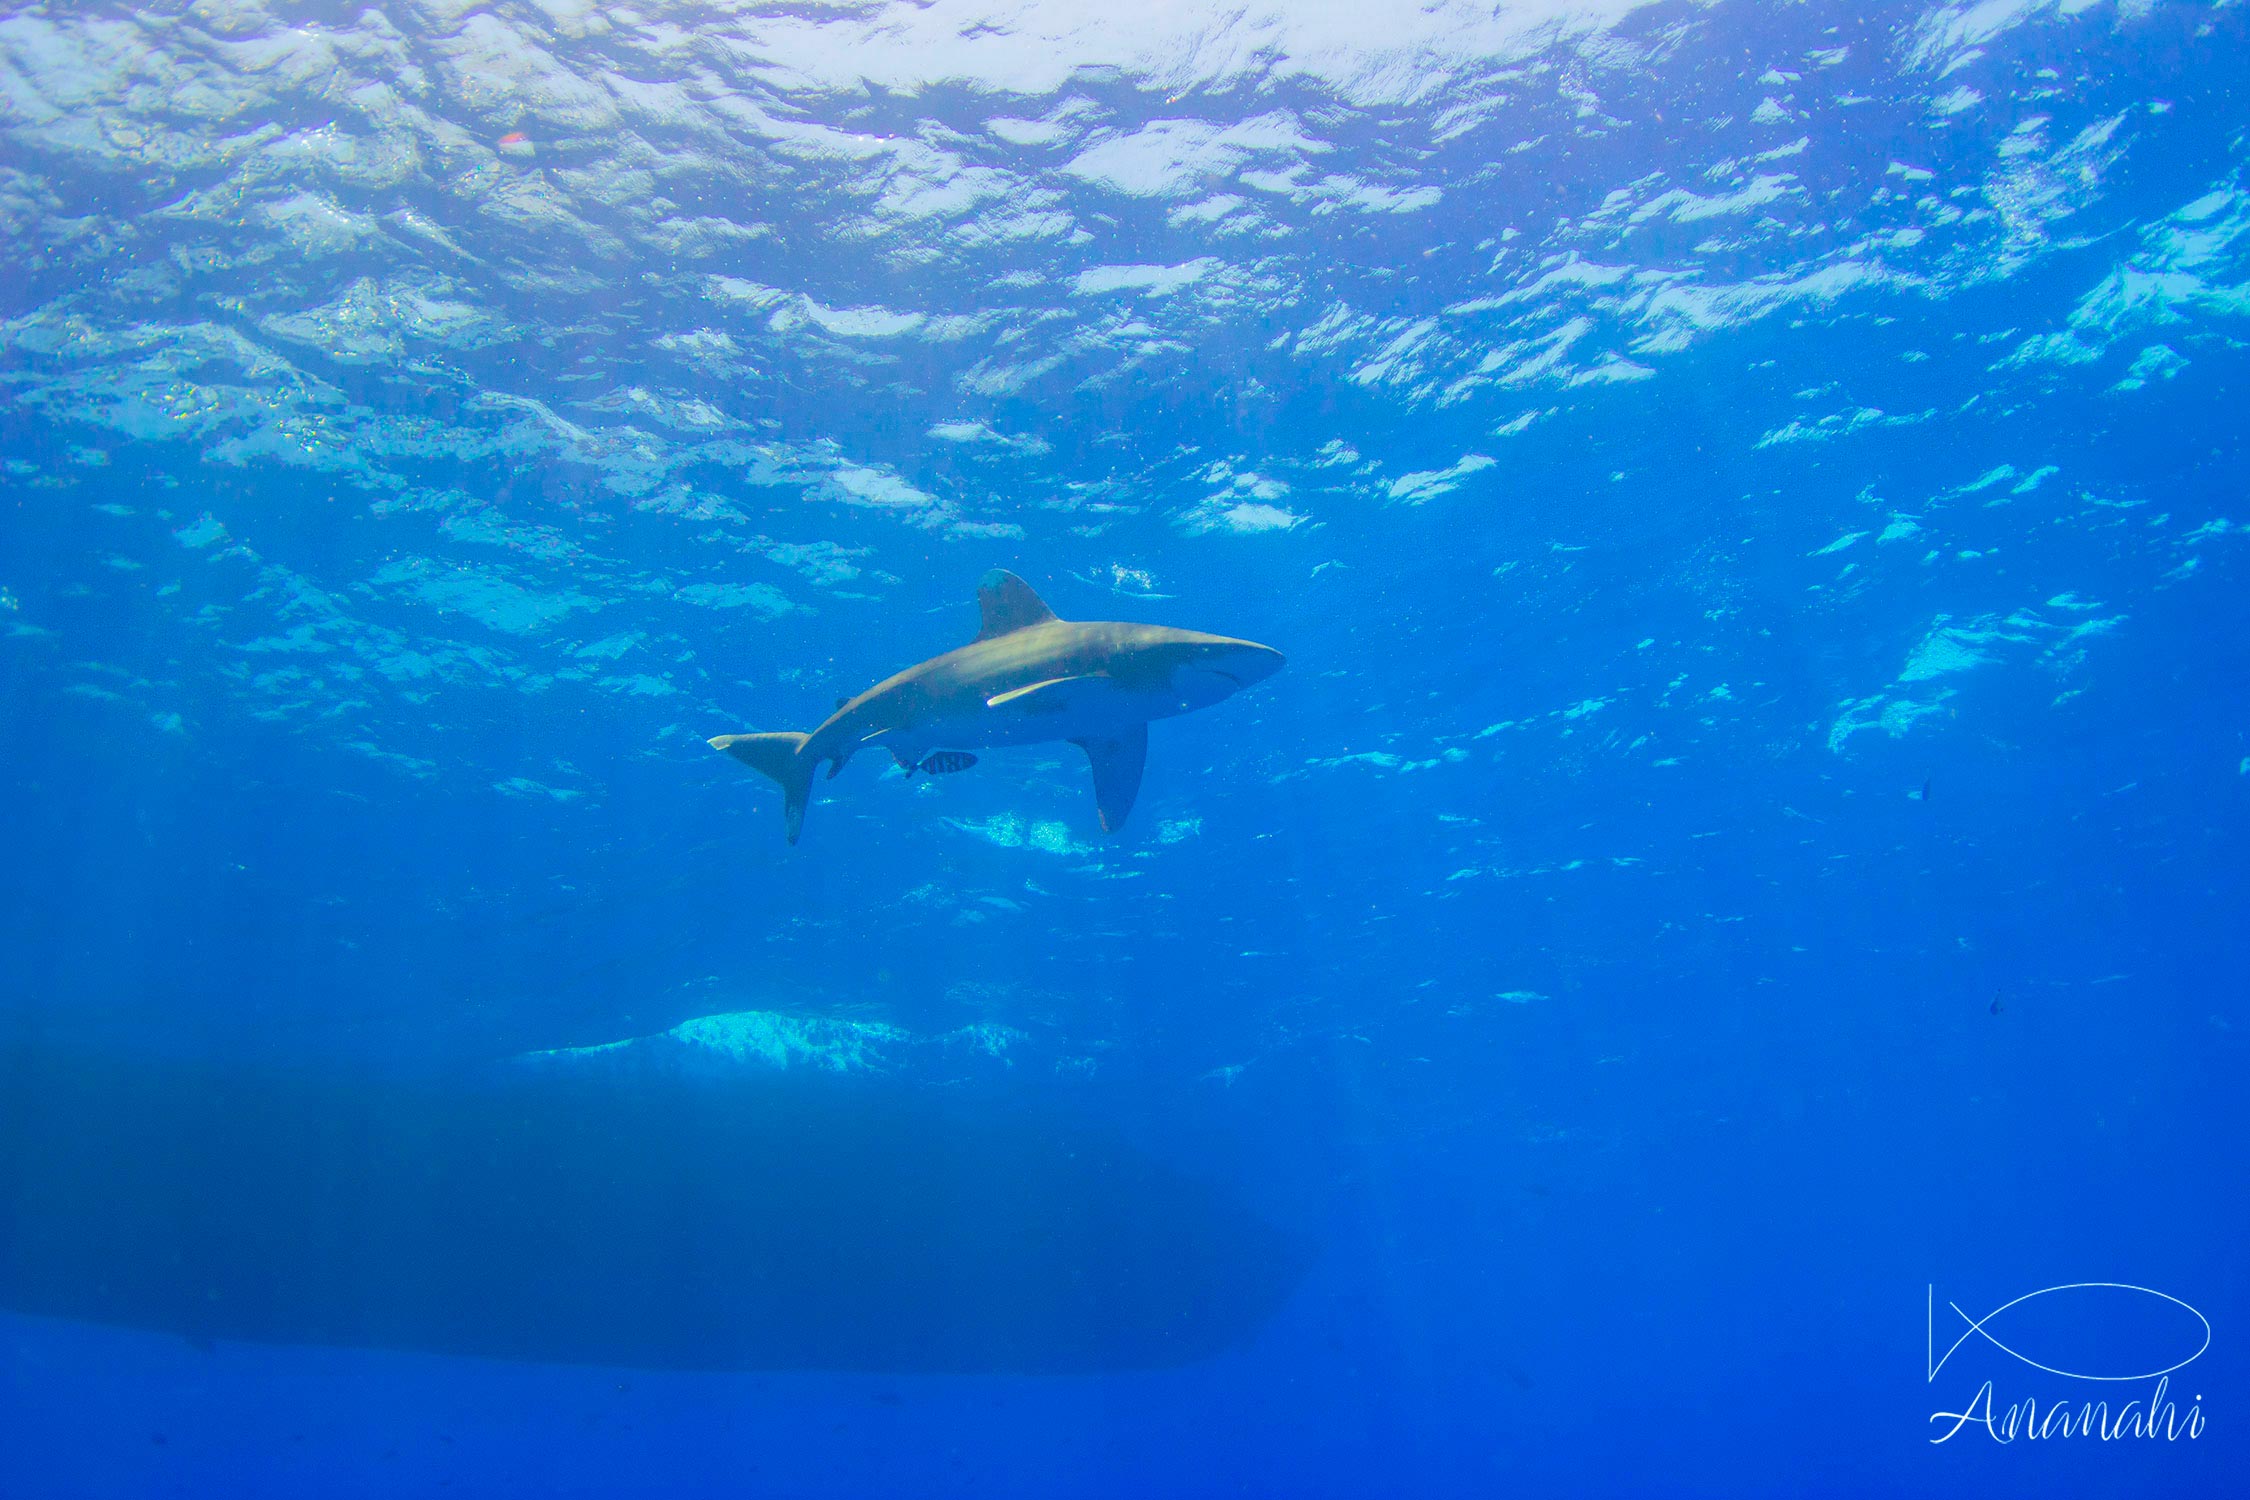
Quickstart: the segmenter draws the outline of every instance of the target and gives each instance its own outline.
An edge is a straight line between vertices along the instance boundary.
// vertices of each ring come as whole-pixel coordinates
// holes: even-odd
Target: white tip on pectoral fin
[[[1117,691],[1115,680],[1103,674],[1085,674],[1045,680],[995,695],[986,700],[987,708],[1029,713],[1063,713],[1087,704],[1099,696]]]
[[[1113,738],[1074,740],[1088,756],[1093,775],[1100,825],[1105,833],[1115,833],[1123,826],[1135,803],[1145,767],[1148,734],[1145,723]]]

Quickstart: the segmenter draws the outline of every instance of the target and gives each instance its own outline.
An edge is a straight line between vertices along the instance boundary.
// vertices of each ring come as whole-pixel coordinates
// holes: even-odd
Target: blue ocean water
[[[2164,0],[1774,6],[1604,0],[1098,7],[1061,1],[197,3],[0,7],[0,1496],[2232,1495],[2246,1473],[2250,548],[2250,12]],[[1158,723],[1131,821],[1102,834],[1083,755],[1066,744],[983,751],[968,772],[908,779],[874,752],[821,783],[794,849],[774,789],[705,739],[818,725],[838,699],[974,636],[981,577],[1017,572],[1064,618],[1167,623],[1270,643],[1289,667],[1221,705]]]

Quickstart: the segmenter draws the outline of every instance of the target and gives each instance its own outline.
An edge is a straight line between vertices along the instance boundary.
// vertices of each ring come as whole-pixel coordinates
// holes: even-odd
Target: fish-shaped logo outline
[[[2043,1288],[2008,1301],[1981,1318],[1973,1318],[1951,1300],[1947,1305],[1969,1325],[1941,1357],[1935,1354],[1934,1331],[1934,1283],[1928,1287],[1928,1343],[1926,1354],[1928,1379],[1933,1382],[1945,1363],[1973,1335],[1980,1336],[2017,1360],[2036,1369],[2066,1378],[2119,1383],[2141,1381],[2168,1375],[2193,1362],[2209,1349],[2213,1332],[2209,1321],[2200,1311],[2180,1298],[2136,1284],[2108,1282],[2081,1282]],[[2085,1289],[2123,1290],[2161,1299],[2187,1310],[2203,1327],[2203,1340],[2196,1350],[2174,1363],[2159,1369],[2124,1375],[2099,1375],[2067,1370],[2031,1358],[1998,1339],[1987,1327],[1993,1320],[2014,1307],[2042,1296]]]

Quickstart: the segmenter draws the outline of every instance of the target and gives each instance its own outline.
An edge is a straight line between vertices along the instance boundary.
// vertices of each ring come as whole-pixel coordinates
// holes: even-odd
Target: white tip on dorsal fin
[[[1027,583],[1013,573],[995,568],[985,575],[977,589],[982,625],[976,639],[982,641],[1057,619],[1053,612]]]

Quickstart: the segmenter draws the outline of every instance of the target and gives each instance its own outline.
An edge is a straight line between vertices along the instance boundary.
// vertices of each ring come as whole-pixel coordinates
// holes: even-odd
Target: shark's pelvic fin
[[[996,569],[987,572],[977,588],[982,624],[976,640],[983,641],[1056,619],[1055,614],[1029,585],[1011,571]]]
[[[810,736],[794,732],[771,732],[716,736],[707,741],[713,747],[723,751],[777,781],[785,792],[785,820],[788,843],[797,844],[811,788],[814,761],[799,753]]]
[[[1048,679],[990,697],[986,701],[987,708],[1033,713],[1058,713],[1086,702],[1092,695],[1116,691],[1114,679],[1102,674],[1084,674]]]
[[[1113,738],[1074,740],[1088,755],[1093,775],[1100,826],[1106,834],[1120,830],[1133,808],[1142,779],[1148,743],[1147,725],[1141,724]]]

